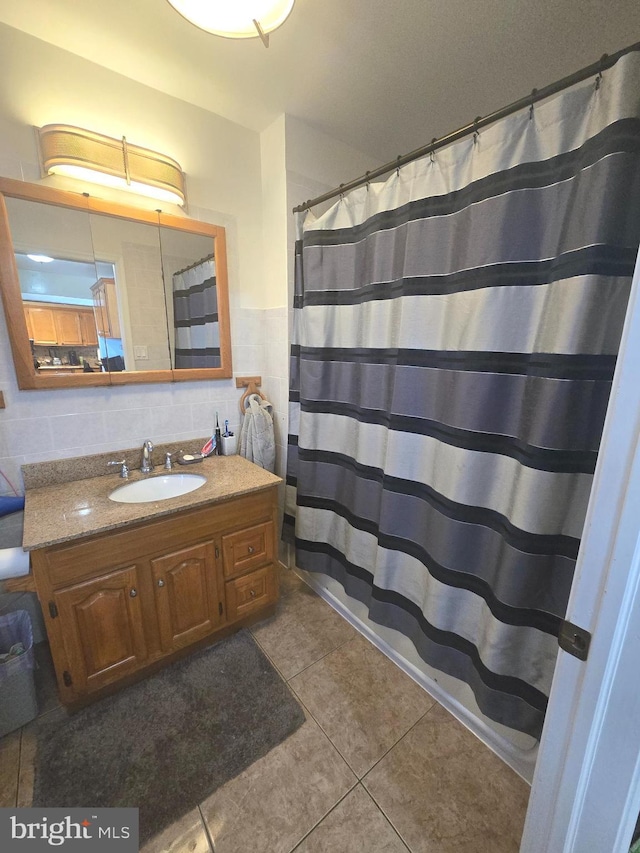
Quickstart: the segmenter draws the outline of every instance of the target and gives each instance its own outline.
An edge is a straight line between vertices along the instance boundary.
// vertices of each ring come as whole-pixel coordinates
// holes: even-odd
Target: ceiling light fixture
[[[73,126],[54,124],[38,128],[38,136],[43,176],[57,174],[118,189],[130,191],[162,201],[183,205],[185,201],[185,180],[180,165],[170,157],[129,143],[124,137],[119,140]]]
[[[260,37],[265,47],[269,47],[269,34],[283,24],[292,10],[295,0],[168,0],[171,6],[190,22],[199,28],[213,34],[227,38],[240,39]]]
[[[27,258],[34,262],[41,263],[49,263],[54,261],[54,258],[45,255],[39,254],[27,254]]]

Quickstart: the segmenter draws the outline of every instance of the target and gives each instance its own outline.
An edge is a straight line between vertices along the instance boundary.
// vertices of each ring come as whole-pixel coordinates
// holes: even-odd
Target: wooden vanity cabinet
[[[62,702],[68,706],[80,705],[111,690],[124,679],[128,681],[172,660],[191,647],[201,646],[270,613],[279,593],[275,557],[276,489],[272,488],[191,510],[184,510],[153,521],[138,523],[94,536],[33,551],[32,562],[37,591],[43,610]]]
[[[273,599],[277,592],[273,587],[275,580],[273,573],[260,567],[273,564],[275,549],[275,541],[273,525],[266,523],[261,523],[222,536],[223,570],[225,578],[225,595],[228,617],[233,620],[251,614]]]

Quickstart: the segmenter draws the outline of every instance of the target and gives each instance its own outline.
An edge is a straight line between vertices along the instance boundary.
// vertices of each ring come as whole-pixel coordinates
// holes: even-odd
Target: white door
[[[591,647],[586,663],[560,650],[536,770],[520,853],[627,853],[640,808],[640,317],[640,260],[636,265],[632,292],[586,522],[566,619],[592,633]]]

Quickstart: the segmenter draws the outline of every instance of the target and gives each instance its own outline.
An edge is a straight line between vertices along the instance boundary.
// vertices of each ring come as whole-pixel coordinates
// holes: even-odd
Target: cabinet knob
[[[254,549],[255,550],[253,546],[248,546],[248,553],[250,554],[254,553]]]
[[[249,593],[251,598],[255,597],[256,593],[254,589],[250,589]]]
[[[138,594],[137,590],[134,588],[132,588],[129,593],[132,598],[136,597]]]
[[[158,587],[164,587],[165,585],[165,583],[163,579],[161,577],[157,582]]]

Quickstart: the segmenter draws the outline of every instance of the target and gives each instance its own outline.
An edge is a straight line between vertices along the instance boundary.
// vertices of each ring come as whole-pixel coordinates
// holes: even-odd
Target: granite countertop
[[[111,501],[108,496],[115,488],[129,482],[170,473],[158,465],[151,475],[145,475],[133,470],[126,481],[113,474],[27,489],[24,516],[23,550],[29,551],[118,528],[134,523],[170,515],[176,511],[193,508],[266,489],[282,482],[280,478],[239,456],[211,456],[200,463],[187,466],[175,465],[172,473],[196,473],[206,476],[208,482],[194,491],[175,498],[154,502],[128,504]]]

